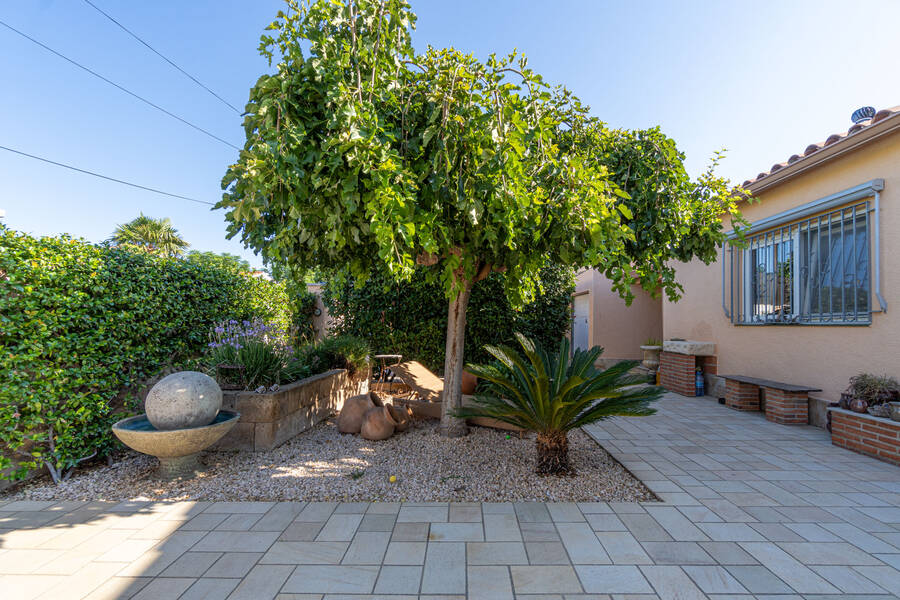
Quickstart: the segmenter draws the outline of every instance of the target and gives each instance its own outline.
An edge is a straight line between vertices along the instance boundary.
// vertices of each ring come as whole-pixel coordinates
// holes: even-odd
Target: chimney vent
[[[861,123],[863,121],[870,120],[876,113],[875,108],[870,106],[865,106],[860,108],[853,112],[851,117],[851,121],[855,124]]]

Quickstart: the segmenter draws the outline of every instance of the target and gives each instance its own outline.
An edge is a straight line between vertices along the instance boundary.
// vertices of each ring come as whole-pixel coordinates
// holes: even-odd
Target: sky
[[[852,111],[868,104],[878,109],[900,105],[896,58],[900,52],[900,0],[815,1],[723,0],[714,1],[500,0],[410,0],[419,20],[413,40],[417,48],[451,46],[482,58],[516,48],[529,56],[529,65],[551,83],[564,84],[592,108],[592,113],[614,128],[660,127],[677,142],[692,176],[703,172],[716,149],[728,149],[719,172],[738,184],[833,133],[848,129]],[[221,198],[220,180],[237,151],[151,108],[0,26],[0,145],[150,187],[211,202]],[[224,212],[61,169],[0,150],[0,204],[6,226],[37,235],[69,234],[98,242],[108,238],[115,226],[142,214],[170,219],[195,250],[237,253],[259,267],[262,260],[235,240],[227,240]],[[80,0],[20,0],[0,3],[1,20],[136,93],[237,146],[243,146],[242,118]],[[230,103],[241,109],[256,78],[271,69],[257,51],[260,33],[283,5],[280,0],[162,0],[149,2],[91,0]]]

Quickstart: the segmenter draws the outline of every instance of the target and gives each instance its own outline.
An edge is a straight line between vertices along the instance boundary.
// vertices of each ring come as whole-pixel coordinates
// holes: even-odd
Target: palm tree
[[[663,394],[662,388],[638,384],[646,383],[647,377],[628,374],[638,361],[623,361],[605,370],[597,370],[593,364],[603,351],[599,346],[585,351],[576,349],[572,355],[567,338],[561,342],[557,353],[551,355],[517,332],[516,337],[524,352],[524,358],[513,348],[488,346],[484,348],[499,361],[492,365],[467,365],[466,370],[488,382],[486,394],[476,396],[473,403],[457,411],[457,417],[489,417],[536,433],[537,474],[570,474],[567,431],[613,416],[647,416],[656,411],[648,406]]]
[[[126,245],[135,246],[153,252],[169,256],[178,256],[189,245],[172,225],[168,218],[156,219],[140,214],[140,216],[129,222],[117,226],[112,235],[112,241],[117,245]]]

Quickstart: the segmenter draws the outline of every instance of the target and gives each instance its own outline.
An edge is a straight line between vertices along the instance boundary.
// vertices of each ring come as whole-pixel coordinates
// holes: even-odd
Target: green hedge
[[[6,478],[16,478],[37,467],[48,466],[55,476],[67,472],[86,456],[103,456],[115,447],[109,427],[123,407],[122,402],[138,384],[168,365],[182,365],[203,353],[211,326],[223,320],[261,318],[286,328],[291,322],[284,285],[255,278],[238,269],[94,245],[68,236],[35,238],[0,226],[0,443],[5,449],[0,455],[0,466]]]
[[[442,372],[445,352],[448,301],[440,284],[428,282],[425,268],[420,268],[409,282],[397,283],[384,274],[372,274],[364,286],[358,287],[351,281],[343,280],[339,283],[328,283],[323,292],[323,300],[335,324],[335,332],[356,336],[368,341],[374,353],[402,354],[406,360],[416,359],[437,373]],[[547,266],[541,273],[543,293],[519,311],[512,308],[503,290],[504,275],[496,273],[475,285],[467,312],[465,362],[482,362],[492,360],[482,347],[486,344],[514,344],[514,332],[520,332],[544,346],[558,343],[568,330],[571,318],[570,308],[571,296],[574,291],[574,273],[569,267]]]

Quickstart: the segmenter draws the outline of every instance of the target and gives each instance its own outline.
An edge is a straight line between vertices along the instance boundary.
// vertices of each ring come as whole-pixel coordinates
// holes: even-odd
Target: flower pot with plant
[[[660,340],[653,338],[649,338],[640,348],[643,354],[643,359],[641,363],[644,367],[651,371],[655,371],[658,370],[660,362],[660,354],[663,348]]]
[[[895,378],[885,375],[877,375],[866,373],[861,373],[851,378],[845,394],[851,398],[849,406],[852,411],[863,413],[868,413],[874,416],[885,418],[891,418],[891,402],[900,399],[900,383]]]

